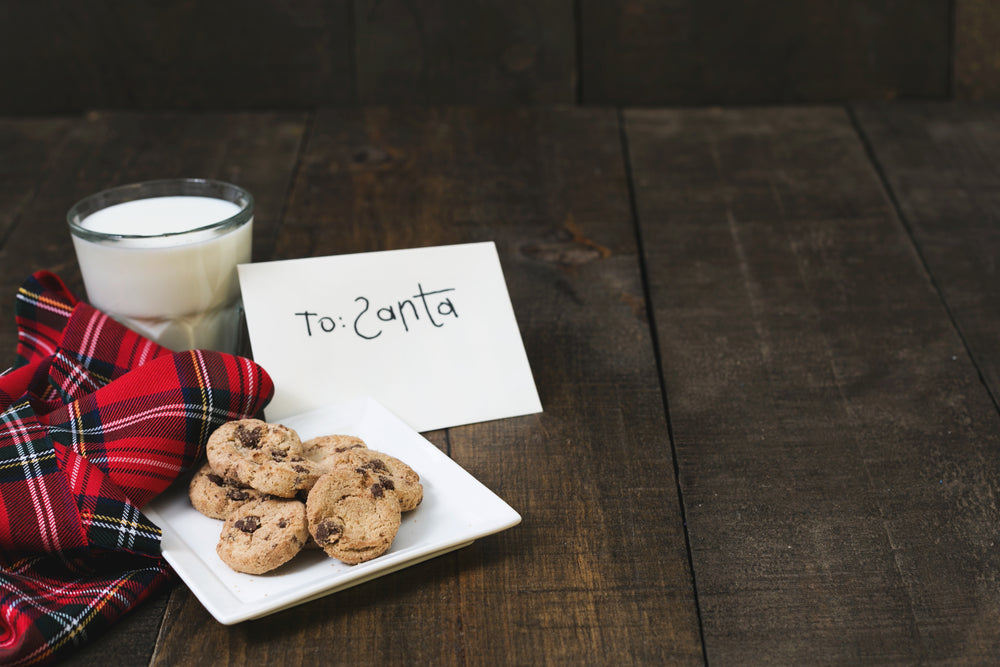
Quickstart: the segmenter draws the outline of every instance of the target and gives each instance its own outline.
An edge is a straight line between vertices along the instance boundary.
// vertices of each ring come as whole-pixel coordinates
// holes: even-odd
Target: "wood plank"
[[[0,98],[0,114],[68,113],[91,109],[193,110],[298,109],[362,103],[572,103],[576,101],[574,4],[569,0],[506,2],[433,2],[413,3],[336,0],[288,3],[270,0],[249,3],[223,0],[207,8],[191,3],[154,5],[95,0],[83,11],[48,0],[26,3],[0,0],[0,62],[8,89],[18,93]]]
[[[909,5],[888,0],[854,0],[844,3],[725,2],[697,3],[681,0],[584,1],[558,0],[506,2],[377,2],[373,0],[299,1],[292,7],[279,0],[221,0],[206,8],[195,3],[152,4],[93,0],[84,10],[51,0],[0,0],[0,65],[10,94],[0,97],[0,114],[70,113],[90,109],[296,109],[361,103],[518,104],[578,102],[627,105],[790,102],[949,96],[953,75],[959,95],[989,95],[997,66],[991,28],[996,10],[983,0],[937,0]],[[952,3],[955,7],[955,58],[952,66]]]
[[[145,179],[187,176],[218,178],[242,185],[255,194],[257,217],[255,221],[255,255],[266,258],[273,241],[306,125],[306,117],[301,114],[231,114],[199,115],[95,113],[75,120],[45,119],[6,120],[0,123],[0,137],[4,147],[4,183],[20,184],[23,188],[13,207],[4,207],[3,221],[10,230],[0,253],[0,320],[6,323],[0,331],[0,346],[12,362],[16,343],[16,330],[13,325],[13,295],[23,280],[35,270],[46,269],[57,272],[80,296],[84,294],[64,214],[81,197],[107,187]],[[117,665],[148,664],[168,597],[162,593],[141,606],[70,659],[68,664],[93,664],[112,654]],[[6,186],[0,189],[0,202],[17,193]]]
[[[626,115],[641,230],[690,539],[708,661],[725,664],[992,662],[1000,645],[1000,564],[996,557],[997,495],[1000,491],[1000,419],[847,115],[841,109],[782,109],[631,111]]]
[[[954,0],[954,36],[953,93],[956,100],[1000,100],[1000,5],[990,0]]]
[[[903,217],[994,400],[1000,402],[1000,312],[996,311],[1000,298],[997,263],[1000,252],[1000,109],[990,105],[910,105],[887,107],[876,105],[859,106],[855,111],[861,130],[900,208]]]
[[[580,74],[582,81],[582,102],[589,104],[660,105],[747,104],[825,102],[853,99],[943,98],[950,94],[950,2],[946,0],[902,4],[891,0],[852,0],[834,3],[813,0],[791,3],[775,0],[760,2],[691,2],[687,0],[632,0],[611,3],[601,0],[582,0],[580,7]]]
[[[502,104],[571,103],[576,102],[575,29],[573,3],[569,0],[520,0],[511,2],[440,0],[420,2],[358,0],[355,5],[359,102],[363,103]]]
[[[496,243],[544,408],[542,414],[454,428],[430,434],[434,443],[523,514],[523,524],[452,554],[262,620],[226,628],[212,623],[194,599],[170,611],[155,664],[276,662],[319,658],[332,646],[355,661],[377,664],[519,664],[700,663],[703,657],[664,413],[643,296],[616,114],[607,110],[539,109],[526,110],[422,109],[329,110],[319,115],[301,163],[274,256],[282,258],[492,240]]]
[[[15,225],[21,210],[32,198],[38,181],[54,166],[52,158],[74,124],[74,120],[67,118],[9,119],[1,118],[0,123],[0,190],[0,247],[2,247]]]
[[[209,5],[194,3],[132,3],[113,0],[93,0],[85,5],[67,5],[57,0],[37,0],[31,3],[4,1],[0,4],[0,61],[6,94],[0,97],[0,114],[41,114],[77,112],[92,109],[185,109],[196,110],[301,109],[323,104],[344,104],[356,101],[354,74],[352,21],[350,0],[300,0],[292,4],[277,0],[217,0]]]

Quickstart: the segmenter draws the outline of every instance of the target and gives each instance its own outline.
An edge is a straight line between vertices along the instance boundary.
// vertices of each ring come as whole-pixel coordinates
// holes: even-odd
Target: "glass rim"
[[[211,179],[193,178],[173,178],[142,181],[107,188],[80,199],[68,211],[66,217],[71,233],[75,236],[92,241],[116,241],[145,240],[155,238],[175,238],[213,231],[227,231],[241,226],[250,220],[254,213],[254,198],[246,189],[228,182]],[[86,228],[81,223],[93,213],[111,206],[128,202],[165,196],[204,196],[225,200],[240,206],[240,210],[230,217],[199,227],[186,230],[153,234],[126,234],[102,232]]]

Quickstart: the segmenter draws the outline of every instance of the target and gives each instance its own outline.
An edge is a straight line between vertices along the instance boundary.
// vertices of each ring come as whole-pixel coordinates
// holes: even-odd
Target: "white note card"
[[[286,260],[239,265],[238,271],[254,360],[268,372],[275,384],[275,394],[264,414],[269,422],[358,396],[372,396],[418,432],[540,412],[541,406],[514,314],[494,242],[478,243]]]

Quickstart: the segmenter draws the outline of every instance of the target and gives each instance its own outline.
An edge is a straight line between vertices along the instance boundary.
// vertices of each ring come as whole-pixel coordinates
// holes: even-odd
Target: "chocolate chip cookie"
[[[300,501],[281,499],[265,499],[243,504],[225,521],[216,550],[221,560],[234,570],[250,574],[261,574],[271,571],[289,561],[302,550],[309,535],[304,504]]]
[[[344,466],[321,476],[309,493],[306,506],[308,528],[316,542],[328,555],[348,564],[356,564],[376,558],[387,551],[395,538],[401,522],[400,504],[395,493],[386,489],[377,479]]]
[[[347,435],[325,435],[306,440],[302,446],[303,456],[320,467],[325,472],[331,470],[335,464],[337,455],[346,451],[357,449],[367,449],[366,443],[359,437]]]
[[[298,491],[310,489],[322,471],[317,469],[316,464],[303,458],[301,439],[294,430],[279,424],[273,424],[254,419],[244,419],[225,423],[210,436],[206,448],[209,463],[216,473],[267,494],[288,498],[294,497]]]
[[[408,465],[402,461],[387,454],[366,448],[346,450],[335,455],[333,460],[336,467],[353,469],[360,473],[366,474],[379,483],[387,490],[394,492],[400,503],[401,511],[405,512],[415,509],[423,499],[423,488],[418,474]]]
[[[189,497],[193,507],[204,515],[216,519],[226,519],[235,509],[248,502],[267,496],[254,489],[243,485],[233,480],[227,479],[215,473],[207,461],[194,475],[189,484]]]

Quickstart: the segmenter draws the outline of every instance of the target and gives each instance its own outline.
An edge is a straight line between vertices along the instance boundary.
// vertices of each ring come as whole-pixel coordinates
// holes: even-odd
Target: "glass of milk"
[[[251,260],[254,199],[248,191],[228,183],[201,179],[173,179],[142,182],[113,188],[89,196],[76,203],[66,214],[89,302],[123,324],[172,350],[205,349],[236,353],[242,341],[242,307],[236,266]]]

